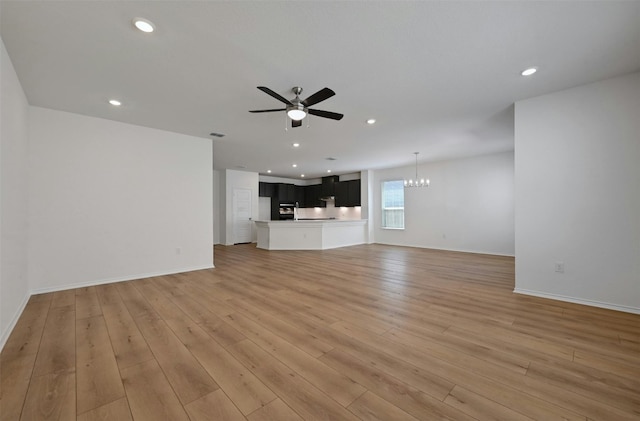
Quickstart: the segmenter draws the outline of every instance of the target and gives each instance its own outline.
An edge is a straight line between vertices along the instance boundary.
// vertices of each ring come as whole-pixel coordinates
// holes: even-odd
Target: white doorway
[[[252,240],[252,230],[253,226],[252,213],[252,191],[249,189],[234,189],[233,197],[234,233],[234,244],[245,243],[250,243]]]

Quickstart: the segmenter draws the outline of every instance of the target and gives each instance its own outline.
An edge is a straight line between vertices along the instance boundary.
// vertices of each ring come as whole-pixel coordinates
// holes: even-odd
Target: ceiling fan
[[[297,87],[291,88],[296,97],[292,100],[288,100],[272,90],[263,86],[258,86],[257,88],[269,95],[286,104],[286,108],[258,110],[250,110],[251,113],[257,113],[285,111],[292,121],[292,127],[298,127],[302,125],[302,120],[309,114],[330,119],[339,120],[343,119],[343,114],[327,111],[308,108],[335,95],[334,91],[325,87],[302,101],[299,97],[302,91],[302,87]]]

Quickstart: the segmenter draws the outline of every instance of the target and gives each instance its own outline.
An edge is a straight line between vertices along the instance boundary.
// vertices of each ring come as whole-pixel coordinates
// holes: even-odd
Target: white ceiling
[[[174,1],[1,1],[1,34],[30,104],[208,138],[211,132],[225,133],[225,138],[213,140],[214,168],[237,168],[287,177],[320,177],[330,168],[334,174],[413,164],[413,151],[419,151],[421,162],[513,150],[513,102],[522,99],[640,70],[640,1],[536,2],[259,1],[198,2]],[[302,99],[326,86],[334,90],[337,95],[312,107],[346,114],[340,122],[311,116],[310,125],[285,131],[285,113],[249,114],[248,109],[281,108],[282,104],[255,88],[264,85],[290,99],[292,86],[303,86]],[[156,32],[147,35],[132,28],[131,19],[142,16],[156,24]],[[540,71],[530,78],[520,77],[520,70],[537,65]],[[106,102],[113,97],[124,103],[117,109]],[[366,125],[367,118],[378,119],[376,125]]]

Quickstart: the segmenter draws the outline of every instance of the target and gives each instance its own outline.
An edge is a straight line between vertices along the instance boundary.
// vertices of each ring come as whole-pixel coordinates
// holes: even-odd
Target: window
[[[395,229],[404,229],[404,185],[403,180],[395,180],[391,181],[386,181],[382,182],[382,228]]]

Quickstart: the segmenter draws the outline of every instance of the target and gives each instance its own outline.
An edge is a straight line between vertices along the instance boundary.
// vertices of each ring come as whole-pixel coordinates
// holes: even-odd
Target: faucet
[[[294,213],[294,220],[297,221],[298,221],[298,213],[299,203],[297,202],[295,202]]]

